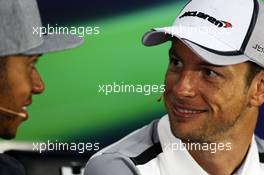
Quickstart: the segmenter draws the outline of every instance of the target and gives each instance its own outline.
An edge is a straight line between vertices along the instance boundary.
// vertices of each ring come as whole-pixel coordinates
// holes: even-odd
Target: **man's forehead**
[[[189,62],[194,64],[206,66],[209,66],[224,67],[222,66],[213,65],[213,64],[207,62],[203,59],[197,54],[195,53],[187,46],[181,41],[178,39],[173,39],[172,41],[172,45],[170,49],[169,50],[169,55],[176,58],[185,61],[183,60],[189,59]]]

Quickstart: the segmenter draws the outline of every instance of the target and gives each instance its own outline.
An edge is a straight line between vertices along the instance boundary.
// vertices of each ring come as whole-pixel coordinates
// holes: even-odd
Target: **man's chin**
[[[12,139],[16,137],[17,130],[17,126],[8,127],[8,126],[3,127],[2,125],[2,128],[0,130],[0,138],[8,140]]]
[[[171,128],[171,131],[174,136],[175,137],[182,140],[190,140],[190,137],[191,133],[190,132],[186,133],[188,132],[183,132],[182,130],[174,129],[176,128]]]
[[[2,139],[9,140],[14,139],[16,136],[16,134],[12,134],[8,133],[10,134],[1,134],[0,136]]]
[[[207,140],[204,137],[205,135],[201,133],[200,133],[199,129],[195,129],[190,127],[182,126],[180,123],[179,125],[173,126],[171,126],[171,131],[174,136],[179,139],[183,141],[190,141],[197,142],[201,142]]]

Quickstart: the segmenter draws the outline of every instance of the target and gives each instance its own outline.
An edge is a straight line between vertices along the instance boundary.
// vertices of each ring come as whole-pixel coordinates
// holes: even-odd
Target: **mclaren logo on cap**
[[[215,18],[207,14],[201,12],[195,11],[189,11],[187,12],[186,12],[181,16],[178,18],[189,17],[198,17],[200,18],[208,21],[216,26],[220,28],[231,28],[232,26],[233,25],[229,22],[224,21],[220,20],[218,20]]]

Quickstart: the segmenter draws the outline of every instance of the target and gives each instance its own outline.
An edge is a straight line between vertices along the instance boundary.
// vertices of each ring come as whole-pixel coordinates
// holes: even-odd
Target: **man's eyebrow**
[[[209,63],[205,61],[201,61],[203,62],[199,63],[199,65],[209,67],[215,67],[220,68],[225,66],[216,65]]]

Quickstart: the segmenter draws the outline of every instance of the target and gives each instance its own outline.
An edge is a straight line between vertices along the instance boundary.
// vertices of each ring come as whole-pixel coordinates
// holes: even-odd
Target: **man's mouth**
[[[18,113],[18,115],[22,118],[27,119],[28,118],[27,107],[25,106],[24,105]]]
[[[23,112],[27,112],[27,107],[25,106],[23,106],[21,110]]]
[[[201,108],[203,107],[197,107],[199,106],[189,103],[188,104],[188,105],[184,103],[177,101],[173,96],[169,96],[168,101],[169,99],[170,108],[174,116],[179,119],[188,120],[199,117],[203,114],[207,112],[208,110]]]
[[[2,115],[6,117],[13,117],[11,118],[16,117],[14,118],[18,117],[23,120],[26,120],[28,117],[27,113],[25,109],[26,108],[19,110],[21,111],[18,111],[10,109],[4,107],[0,107],[0,111],[1,115],[2,117]]]
[[[205,110],[197,110],[185,108],[177,107],[179,106],[174,106],[174,109],[178,112],[182,113],[183,114],[199,114],[207,111]]]
[[[23,106],[22,106],[20,111],[18,112],[21,114],[21,118],[23,115],[26,120],[28,117],[27,107],[31,104],[31,99],[30,102],[29,102]]]
[[[194,118],[199,117],[204,113],[208,111],[207,110],[193,109],[192,109],[188,107],[182,106],[174,105],[173,104],[172,109],[174,116],[175,116],[180,119],[190,119]]]
[[[21,108],[26,111],[28,106],[30,106],[32,103],[32,98],[29,98],[25,103],[23,107]]]

